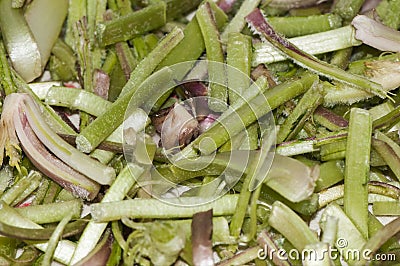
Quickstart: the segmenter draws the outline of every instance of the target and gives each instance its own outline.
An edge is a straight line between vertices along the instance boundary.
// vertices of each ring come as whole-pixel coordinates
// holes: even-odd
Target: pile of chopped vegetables
[[[400,0],[303,0],[0,0],[0,265],[258,265],[397,265],[400,261],[400,33]]]

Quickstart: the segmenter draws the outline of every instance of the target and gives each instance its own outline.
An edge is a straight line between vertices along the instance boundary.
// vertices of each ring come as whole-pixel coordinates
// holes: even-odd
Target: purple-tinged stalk
[[[36,167],[62,186],[76,195],[82,198],[89,200],[93,199],[97,194],[100,188],[99,184],[81,173],[80,170],[84,168],[84,172],[89,172],[94,173],[101,169],[108,171],[114,170],[100,164],[93,159],[77,151],[59,137],[54,138],[55,133],[46,126],[37,107],[31,98],[26,94],[12,94],[6,98],[1,119],[0,136],[2,153],[6,147],[6,155],[10,157],[10,161],[17,168],[20,160],[19,153],[19,146],[20,142],[25,153]],[[61,159],[56,156],[63,153],[68,160]]]
[[[214,264],[212,244],[212,235],[213,227],[212,218],[213,214],[212,209],[204,212],[200,212],[193,215],[191,226],[192,235],[191,240],[192,240],[192,244],[193,262],[195,266],[208,265],[212,265]]]
[[[371,81],[361,76],[354,75],[336,67],[320,60],[313,56],[301,50],[277,33],[266,20],[259,9],[256,9],[246,17],[246,19],[251,29],[256,33],[261,36],[261,39],[269,42],[284,53],[295,62],[301,66],[311,70],[321,75],[357,88],[369,92],[382,98],[388,97],[387,92],[385,92],[380,84]]]

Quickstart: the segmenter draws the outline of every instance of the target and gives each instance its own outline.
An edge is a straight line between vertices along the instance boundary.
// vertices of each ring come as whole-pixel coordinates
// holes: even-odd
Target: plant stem
[[[274,30],[264,18],[260,10],[256,9],[251,14],[246,17],[246,19],[253,30],[263,38],[267,40],[301,66],[312,70],[320,75],[325,76],[329,78],[361,89],[383,98],[387,98],[387,92],[383,90],[382,86],[363,77],[351,74],[345,71],[318,59],[315,57],[303,51],[287,40],[275,32]]]
[[[303,126],[305,122],[305,120],[309,118],[321,102],[323,98],[322,96],[321,87],[317,81],[312,86],[302,97],[290,115],[286,118],[284,122],[281,126],[277,134],[277,143],[280,143],[286,140],[289,140],[293,138],[299,133]]]
[[[18,212],[20,214],[26,218],[36,223],[41,224],[59,222],[67,215],[71,215],[71,219],[75,219],[80,218],[83,202],[79,199],[75,199],[75,200],[60,202],[38,205],[34,205],[16,209]]]
[[[101,202],[103,203],[116,201],[117,202],[123,200],[136,181],[143,172],[143,169],[140,167],[132,164],[125,167],[118,176],[105,195]],[[80,238],[77,246],[73,256],[71,260],[71,265],[79,261],[89,254],[95,247],[100,238],[107,226],[107,223],[97,223],[91,220],[86,227]]]
[[[333,30],[342,26],[342,21],[340,16],[335,14],[322,14],[324,15],[302,16],[296,17],[292,16],[280,17],[268,17],[268,20],[277,32],[289,38],[292,37],[300,36]]]
[[[354,46],[358,46],[362,43],[354,38],[354,29],[350,26],[347,26],[328,31],[287,39],[300,49],[309,54],[316,55],[334,51]],[[252,66],[256,66],[263,63],[265,64],[282,61],[287,59],[284,53],[283,53],[272,45],[264,42],[255,44],[255,49]]]
[[[371,147],[372,121],[369,112],[361,109],[352,108],[350,113],[349,130],[346,149],[346,158],[344,182],[344,211],[358,228],[365,238],[368,238],[368,192],[369,166]]]
[[[213,124],[207,131],[202,134],[183,150],[181,154],[193,154],[193,151],[199,150],[199,145],[203,139],[210,138],[214,141],[215,145],[205,146],[207,145],[201,145],[201,153],[206,155],[212,153],[217,148],[229,140],[230,136],[238,134],[241,130],[272,110],[273,110],[285,102],[303,93],[311,87],[311,86],[318,77],[310,73],[305,73],[301,78],[295,81],[283,83],[255,97],[245,104],[236,110],[236,114],[229,111],[229,115],[224,116],[224,113],[218,122]],[[266,103],[268,100],[269,106]]]
[[[160,62],[183,38],[183,34],[181,30],[176,28],[176,29],[163,39],[159,44],[136,68],[131,75],[131,77],[122,90],[121,95],[105,112],[105,113],[96,119],[86,128],[79,134],[76,141],[78,149],[84,152],[91,152],[119,126],[121,125],[124,120],[125,112],[132,98],[133,102],[136,107],[138,107],[146,102],[147,98],[157,89],[156,82],[165,82],[165,80],[150,80],[153,82],[144,82],[155,69]],[[135,98],[131,97],[135,94]]]
[[[196,13],[196,17],[204,40],[206,51],[208,61],[212,61],[208,65],[209,84],[208,93],[210,98],[208,104],[211,109],[218,112],[226,110],[226,104],[228,100],[228,93],[227,88],[222,84],[226,84],[225,75],[225,70],[222,66],[222,64],[215,64],[212,62],[224,63],[224,58],[220,38],[215,19],[209,2],[206,2],[199,7]]]
[[[268,220],[269,225],[275,229],[283,235],[298,251],[302,251],[307,245],[319,242],[316,236],[310,229],[304,221],[292,210],[281,202],[277,201],[272,206],[271,214]]]
[[[187,25],[183,31],[184,37],[180,43],[170,52],[160,64],[157,69],[167,66],[171,66],[180,62],[197,60],[201,55],[204,51],[205,45],[201,31],[196,17],[194,17]],[[212,1],[208,1],[212,10],[213,10],[217,27],[220,29],[226,23],[227,17],[225,13]]]
[[[261,1],[259,0],[245,0],[241,5],[235,16],[225,28],[222,34],[221,35],[221,40],[225,45],[228,41],[228,38],[230,33],[240,33],[243,29],[245,25],[245,17],[255,8],[259,5]]]
[[[397,201],[377,201],[373,203],[373,211],[374,215],[381,216],[399,216],[400,214],[400,203]]]
[[[70,220],[71,219],[71,215],[66,215],[60,222],[57,226],[49,240],[44,257],[41,263],[41,265],[46,266],[50,266],[53,257],[59,240],[62,236],[63,230],[64,232],[65,227]]]
[[[99,44],[102,46],[106,46],[117,42],[126,41],[149,31],[160,27],[164,25],[166,21],[166,4],[162,1],[157,1],[138,11],[99,24],[97,26],[96,32]]]
[[[134,219],[150,218],[165,219],[190,218],[195,213],[208,210],[212,208],[214,216],[224,216],[231,215],[235,212],[238,199],[238,195],[226,195],[210,203],[194,206],[195,204],[203,201],[203,199],[192,197],[179,198],[175,200],[171,200],[170,203],[165,203],[157,199],[137,199],[106,203],[92,204],[91,207],[91,214],[95,222],[103,222],[117,220],[123,217],[128,217]],[[190,205],[191,207],[185,207],[185,205]]]

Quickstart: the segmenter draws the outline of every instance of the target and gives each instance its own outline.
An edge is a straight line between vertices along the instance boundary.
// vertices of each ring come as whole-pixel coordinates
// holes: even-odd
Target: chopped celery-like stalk
[[[2,0],[0,3],[0,27],[4,42],[14,68],[21,76],[25,81],[29,82],[41,75],[42,71],[42,62],[39,47],[24,17],[22,9],[15,9],[11,7],[12,0]]]
[[[49,0],[35,0],[27,6],[24,16],[37,43],[40,52],[42,69],[44,68],[49,58],[53,46],[56,42],[60,33],[68,11],[68,0],[61,0],[57,1]]]
[[[207,155],[213,152],[217,148],[224,144],[229,139],[229,135],[235,135],[243,129],[243,125],[248,126],[259,118],[278,107],[281,104],[303,93],[308,90],[317,78],[314,74],[309,73],[305,73],[300,79],[290,82],[283,83],[255,97],[246,104],[240,107],[236,111],[237,115],[222,116],[221,121],[213,124],[210,128],[191,143],[181,152],[184,154],[190,154],[199,149],[199,145],[203,139],[210,138],[214,140],[214,144],[209,147],[203,144],[201,152]],[[267,98],[269,106],[265,103]],[[229,126],[229,133],[226,127]]]
[[[197,60],[201,55],[204,52],[205,46],[202,34],[196,17],[194,17],[187,25],[183,31],[184,35],[183,39],[165,58],[158,67],[160,70],[162,67],[169,66],[182,62],[187,61]],[[226,15],[214,2],[210,1],[210,6],[213,11],[217,27],[221,29],[225,23],[227,19]]]
[[[383,98],[387,98],[387,93],[380,84],[373,82],[366,78],[352,74],[318,59],[297,47],[289,41],[277,33],[266,20],[259,9],[256,9],[245,18],[249,24],[251,29],[261,36],[262,39],[268,41],[290,58],[303,67],[312,70],[320,75],[325,76],[329,78],[355,87]]]
[[[144,103],[148,98],[161,84],[165,83],[165,80],[160,80],[161,77],[157,77],[157,80],[151,79],[146,82],[144,82],[151,74],[160,62],[183,38],[183,34],[181,30],[175,27],[175,30],[165,37],[158,45],[136,68],[131,75],[131,77],[122,90],[121,95],[106,111],[79,134],[76,140],[78,149],[84,152],[91,152],[119,126],[121,125],[124,119],[126,109],[132,99],[136,105],[137,108]],[[133,94],[136,97],[132,98]]]
[[[41,262],[41,265],[46,266],[50,266],[53,257],[58,244],[58,242],[61,237],[65,227],[70,220],[71,219],[71,215],[70,214],[65,216],[64,217],[57,226],[49,240],[43,259]]]
[[[155,1],[154,3],[140,10],[131,13],[97,25],[96,33],[97,35],[98,41],[101,46],[105,46],[122,41],[126,41],[132,38],[162,26],[166,23],[166,4],[162,1]]]
[[[103,222],[117,220],[123,217],[128,217],[133,219],[148,218],[170,219],[179,218],[190,218],[195,213],[208,210],[212,208],[214,216],[232,215],[235,212],[238,199],[238,195],[226,195],[210,203],[193,206],[205,200],[195,197],[189,197],[173,199],[170,199],[168,204],[157,199],[136,199],[105,203],[91,204],[91,212],[92,216],[96,222]],[[189,207],[179,205],[189,205],[193,207]]]
[[[298,215],[292,210],[281,202],[277,201],[272,206],[271,214],[268,220],[269,225],[285,236],[288,241],[300,252],[308,245],[317,243],[318,239],[316,235]]]
[[[219,34],[214,16],[210,4],[207,2],[200,7],[196,13],[196,17],[204,40],[206,51],[208,61],[212,61],[208,67],[209,69],[208,74],[210,83],[208,89],[208,95],[210,98],[208,104],[211,109],[218,112],[226,110],[226,105],[228,98],[228,93],[227,89],[224,85],[226,82],[224,73],[225,71],[221,64],[212,64],[215,62],[224,63],[224,57]]]
[[[143,168],[132,164],[125,167],[111,186],[105,195],[101,202],[103,203],[123,200],[136,181],[143,172]],[[107,226],[107,223],[98,223],[90,221],[82,234],[77,246],[74,254],[71,260],[71,264],[78,262],[90,253],[96,245]]]
[[[350,113],[349,130],[346,149],[346,159],[344,181],[344,208],[345,212],[361,232],[365,238],[368,238],[368,188],[367,184],[369,179],[369,166],[371,146],[372,122],[369,112],[361,109],[353,108]]]
[[[247,36],[240,33],[231,33],[228,38],[227,51],[227,64],[232,67],[236,68],[248,76],[250,76],[251,69],[252,49],[251,38]],[[250,85],[250,80],[246,80],[239,77],[228,68],[227,73],[227,78],[229,102],[231,106],[243,93]]]
[[[42,177],[40,173],[33,171],[29,173],[29,175],[22,178],[15,184],[3,194],[2,194],[0,199],[5,202],[5,203],[10,205],[32,184],[32,183],[37,185],[35,186],[39,186]]]
[[[330,52],[354,46],[358,46],[362,43],[354,38],[354,29],[350,26],[346,26],[340,28],[318,33],[287,39],[292,43],[302,50],[310,54],[316,55]],[[268,43],[255,43],[255,49],[252,66],[255,66],[262,63],[266,64],[286,60],[286,56],[272,45]]]
[[[286,140],[289,140],[295,137],[300,131],[305,122],[306,118],[307,120],[322,101],[322,96],[321,87],[317,81],[303,96],[298,103],[291,114],[286,118],[282,125],[281,125],[277,134],[277,143],[280,143]]]
[[[268,20],[275,29],[278,32],[282,34],[287,37],[293,37],[300,36],[322,32],[338,28],[342,26],[342,21],[340,16],[335,14],[324,14],[322,15],[305,16],[295,17],[291,16],[285,17],[269,17]]]
[[[240,8],[234,17],[225,28],[222,34],[221,35],[221,40],[225,45],[228,41],[228,38],[230,33],[240,33],[243,29],[245,26],[245,20],[244,18],[255,8],[259,5],[261,1],[259,0],[246,0],[241,4]]]
[[[400,203],[397,201],[386,201],[388,202],[382,201],[377,201],[373,203],[373,211],[374,215],[381,216],[396,216],[400,215]]]
[[[373,140],[372,144],[374,148],[378,153],[385,161],[393,172],[399,181],[400,179],[400,146],[394,141],[388,137],[383,133],[377,130],[374,134],[375,139]]]
[[[71,215],[71,218],[74,219],[80,218],[81,213],[82,209],[82,201],[79,199],[73,199],[75,200],[38,205],[28,206],[21,208],[16,209],[21,215],[30,220],[36,223],[41,224],[59,222],[67,215]]]

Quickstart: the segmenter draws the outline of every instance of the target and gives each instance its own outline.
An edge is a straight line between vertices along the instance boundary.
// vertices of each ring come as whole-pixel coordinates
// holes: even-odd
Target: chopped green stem
[[[116,52],[118,58],[122,69],[125,75],[127,81],[128,80],[129,80],[131,72],[135,69],[137,65],[137,61],[135,57],[133,55],[131,51],[131,49],[126,42],[119,42],[115,44],[115,48]]]
[[[250,76],[251,68],[252,51],[252,47],[251,38],[247,36],[240,33],[231,33],[228,38],[227,51],[227,64],[232,67],[242,72],[248,76]],[[234,104],[237,100],[250,85],[250,79],[246,80],[235,74],[230,71],[230,68],[228,68],[227,76],[228,80],[228,91],[229,103],[230,105]]]
[[[75,67],[76,65],[76,59],[74,55],[73,50],[64,42],[60,39],[57,39],[52,49],[52,54],[56,56],[59,60],[62,60],[62,63],[67,66],[69,70],[73,75],[76,78],[77,75]]]
[[[12,0],[2,0],[0,3],[0,27],[5,45],[14,68],[27,82],[31,81],[37,77],[42,73],[42,66],[41,57],[38,45],[24,17],[23,10],[21,9],[15,9],[11,7]]]
[[[76,50],[76,43],[74,39],[74,34],[75,28],[77,21],[78,21],[87,15],[86,5],[86,1],[76,0],[69,0],[68,12],[68,16],[65,35],[64,39],[65,39],[66,44],[70,46],[75,52]]]
[[[344,162],[341,160],[332,160],[322,163],[320,166],[320,175],[316,183],[315,191],[318,192],[324,189],[331,187],[331,186],[336,184],[344,179]]]
[[[262,185],[259,185],[253,192],[250,199],[250,204],[249,213],[250,223],[248,231],[245,235],[245,241],[250,241],[255,239],[257,232],[257,211],[258,203],[262,188]]]
[[[394,141],[379,131],[376,131],[374,135],[375,138],[373,139],[372,144],[374,148],[378,153],[385,161],[393,172],[399,181],[400,179],[400,146]]]
[[[198,5],[203,1],[201,0],[162,0],[166,3],[167,7],[166,16],[167,16],[167,20],[172,20],[179,17],[183,14],[185,14],[193,10],[198,7]]]
[[[387,242],[390,238],[396,235],[400,230],[400,218],[398,218],[384,226],[369,239],[368,240],[364,245],[362,250],[369,250],[370,252],[369,256],[370,255],[376,254],[376,253],[383,244]],[[354,265],[359,266],[364,265],[369,262],[365,259],[373,259],[373,257],[368,257],[370,258],[363,258]]]
[[[338,131],[343,129],[347,127],[348,125],[348,121],[341,116],[338,115],[333,112],[332,111],[321,106],[319,106],[315,111],[313,115],[313,120],[318,123],[330,130],[333,131]]]
[[[50,183],[50,179],[49,179],[45,177],[43,178],[42,179],[40,185],[36,191],[34,199],[32,201],[31,205],[37,205],[42,204],[45,197],[46,197],[46,193],[49,187]]]
[[[349,65],[350,57],[353,51],[353,47],[348,47],[334,52],[330,62],[331,64],[336,66],[341,69],[347,69],[348,65]]]
[[[359,229],[365,238],[368,238],[368,192],[369,166],[371,147],[372,121],[369,112],[361,109],[353,108],[350,113],[349,130],[346,149],[346,158],[344,184],[344,210],[349,217]]]
[[[317,243],[318,241],[316,236],[310,229],[304,221],[292,210],[281,202],[277,201],[272,206],[271,214],[268,220],[269,225],[275,229],[283,235],[297,250],[301,251],[309,244]]]
[[[187,25],[183,31],[184,35],[183,39],[165,58],[156,69],[161,69],[162,67],[169,66],[182,62],[186,61],[190,61],[197,60],[201,55],[204,51],[205,45],[201,31],[196,17],[194,17]],[[209,1],[210,6],[213,11],[217,27],[220,30],[225,23],[227,19],[226,15],[213,1]]]
[[[245,17],[255,8],[259,5],[261,1],[259,0],[244,0],[235,16],[225,28],[223,33],[221,35],[221,41],[225,44],[228,42],[228,38],[230,33],[240,33],[243,29],[245,26]]]
[[[243,182],[241,192],[240,190],[239,198],[237,203],[236,210],[233,215],[231,220],[230,227],[230,231],[231,235],[237,238],[241,233],[244,220],[252,193],[249,189],[249,187],[252,177],[252,175],[247,174]],[[249,168],[255,168],[253,167],[255,166],[251,167]]]
[[[101,115],[110,107],[112,103],[103,99],[103,98],[92,93],[81,89],[70,88],[64,87],[58,87],[54,86],[49,88],[44,98],[45,102],[50,105],[57,106],[67,107],[73,110],[80,110],[97,117]]]
[[[400,1],[398,0],[393,0],[391,1],[380,1],[380,2],[376,8],[376,11],[382,23],[392,28],[397,30],[399,28],[400,24],[400,19],[398,15],[400,11]]]
[[[0,83],[4,90],[6,96],[14,92],[16,92],[16,88],[14,87],[10,70],[10,67],[7,60],[6,53],[4,45],[3,40],[0,40],[0,71],[2,78],[0,81]]]
[[[303,93],[308,90],[318,77],[310,73],[306,73],[299,79],[295,81],[287,82],[281,84],[253,98],[247,103],[236,109],[236,114],[228,110],[229,115],[225,115],[223,114],[218,122],[213,124],[210,128],[196,139],[181,152],[184,154],[193,154],[193,151],[199,150],[199,145],[203,139],[210,138],[214,141],[215,145],[208,147],[205,145],[201,145],[201,152],[205,154],[209,154],[222,145],[229,139],[229,137],[238,134],[241,130],[272,110],[273,110],[285,102]],[[270,105],[266,104],[267,100]]]
[[[338,28],[342,26],[342,20],[339,15],[331,14],[325,14],[321,15],[305,16],[294,17],[296,16],[276,17],[268,17],[268,21],[274,28],[278,32],[283,35],[287,37],[293,37],[306,35],[321,32],[323,32]]]
[[[56,199],[61,201],[65,201],[77,198],[69,191],[64,189],[58,184],[56,183],[51,181],[47,190],[45,198],[44,198],[42,203],[45,204],[54,202]],[[70,198],[63,199],[61,196],[62,196],[62,192],[63,190],[65,194],[69,192]]]
[[[191,218],[193,214],[211,209],[213,209],[214,216],[220,216],[231,215],[235,212],[238,199],[238,195],[226,195],[212,202],[205,204],[194,206],[197,203],[203,202],[204,199],[192,197],[179,198],[175,200],[170,199],[169,203],[165,203],[157,199],[139,199],[127,200],[107,203],[91,204],[91,213],[95,222],[103,222],[117,220],[123,217],[128,217],[133,219],[150,218],[166,219],[185,218]],[[184,206],[190,204],[190,208]]]
[[[72,219],[76,219],[80,217],[83,203],[80,199],[76,199],[70,201],[50,203],[48,204],[36,205],[28,206],[16,209],[18,212],[20,214],[26,218],[36,223],[41,224],[59,222],[66,216],[70,214]]]
[[[334,66],[322,61],[311,55],[303,51],[287,40],[275,32],[273,28],[268,23],[263,16],[260,10],[257,9],[249,15],[246,18],[251,28],[264,39],[270,42],[289,57],[302,66],[312,70],[320,75],[342,82],[366,91],[383,98],[387,97],[387,93],[383,90],[381,85],[371,81],[363,77],[351,74]]]
[[[9,225],[31,229],[44,229],[41,226],[20,215],[15,209],[9,206],[3,202],[0,202],[0,217],[1,217],[0,221]],[[61,263],[68,264],[75,248],[75,244],[71,241],[65,240],[60,240],[58,244],[55,254],[55,259]],[[33,244],[39,249],[43,251],[47,250],[48,243],[37,243],[37,242]]]
[[[364,0],[340,0],[335,2],[332,8],[332,13],[340,15],[343,19],[345,24],[348,24],[357,14],[362,6],[364,2]]]
[[[57,246],[60,238],[61,238],[64,230],[71,218],[71,215],[66,215],[60,222],[57,226],[49,240],[46,250],[45,254],[41,263],[41,265],[46,266],[50,266]]]
[[[292,112],[285,120],[283,124],[281,125],[277,134],[277,143],[280,143],[286,140],[289,140],[293,138],[299,133],[302,128],[304,124],[306,119],[308,119],[319,105],[323,99],[321,89],[321,87],[317,81],[312,86],[302,97]]]
[[[151,82],[144,82],[155,69],[160,62],[183,38],[183,34],[181,30],[176,28],[176,29],[164,38],[159,44],[137,67],[132,73],[131,77],[122,90],[121,95],[105,112],[105,113],[96,119],[77,136],[77,145],[78,149],[84,152],[90,152],[94,149],[116,129],[124,120],[125,112],[131,100],[131,97],[134,102],[136,107],[138,107],[144,103],[157,87],[157,82],[166,82],[163,80],[159,80]],[[143,82],[144,86],[139,87]]]
[[[55,227],[47,227],[43,229],[32,229],[21,227],[17,227],[6,223],[0,222],[0,231],[3,236],[6,236],[24,240],[48,240],[51,236],[54,231]],[[87,221],[81,220],[77,220],[66,225],[63,235],[63,237],[69,237],[78,234],[83,231],[85,225],[86,225]]]
[[[300,49],[309,54],[315,55],[322,54],[346,48],[359,45],[362,43],[354,38],[354,29],[350,26],[347,26],[319,33],[317,33],[288,39],[291,43]],[[266,64],[286,60],[287,58],[284,53],[283,53],[272,45],[268,43],[259,43],[255,45],[255,49],[252,66],[256,66],[262,63]]]
[[[128,14],[97,25],[96,34],[100,45],[105,46],[122,41],[126,41],[151,30],[156,29],[162,26],[166,23],[166,4],[162,1],[155,1],[155,2],[140,10]]]
[[[276,149],[277,154],[279,154],[283,156],[292,156],[297,155],[314,152],[314,151],[318,151],[318,148],[315,147],[314,142],[313,140],[301,140],[299,141],[291,141],[282,143],[277,146]]]
[[[225,70],[222,66],[222,64],[212,64],[215,62],[224,63],[224,56],[221,45],[220,38],[215,19],[209,2],[206,2],[199,7],[196,13],[196,17],[204,40],[208,62],[211,61],[208,67],[208,72],[210,84],[208,89],[209,103],[209,108],[215,111],[222,111],[226,110],[226,104],[228,100],[228,92],[226,87],[221,84],[226,84],[225,77]]]
[[[122,170],[103,198],[101,202],[103,203],[123,200],[136,181],[143,172],[143,170],[141,167],[134,165],[128,165]],[[90,221],[81,236],[72,259],[71,260],[71,265],[79,261],[89,254],[95,247],[100,238],[107,226],[107,223],[98,223]]]
[[[374,202],[372,208],[374,215],[381,216],[399,216],[400,214],[400,203],[397,201],[377,201],[375,202]]]
[[[10,205],[11,204],[27,189],[29,188],[32,183],[37,187],[40,183],[42,178],[41,174],[35,171],[31,171],[28,176],[26,176],[22,178],[3,194],[1,196],[1,200]]]
[[[385,115],[373,121],[373,127],[374,129],[378,129],[382,131],[386,131],[390,130],[393,126],[400,122],[400,105]]]
[[[371,181],[368,185],[368,192],[374,194],[380,195],[397,200],[400,198],[400,191],[397,187],[390,185],[386,183]],[[338,185],[333,187],[326,189],[318,193],[319,195],[319,207],[322,208],[334,201],[338,199],[343,198],[344,192],[344,185]]]

